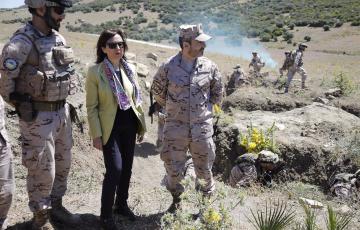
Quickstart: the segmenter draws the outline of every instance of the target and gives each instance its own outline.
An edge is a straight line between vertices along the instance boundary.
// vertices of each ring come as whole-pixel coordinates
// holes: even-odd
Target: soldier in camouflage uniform
[[[53,229],[49,221],[49,213],[53,218],[71,224],[79,222],[79,216],[73,215],[62,206],[62,199],[67,188],[67,178],[70,170],[72,141],[72,132],[69,106],[66,102],[67,95],[75,93],[79,82],[72,66],[74,59],[73,50],[66,45],[66,40],[57,32],[64,17],[65,7],[71,7],[72,3],[68,0],[25,0],[25,4],[29,7],[29,11],[32,15],[32,20],[14,34],[4,48],[0,60],[0,67],[2,75],[0,82],[0,93],[7,102],[15,107],[20,117],[19,121],[22,145],[22,163],[28,169],[27,182],[27,188],[29,196],[29,206],[34,215],[32,229]]]
[[[213,130],[212,120],[213,116],[211,108],[213,104],[217,104],[221,103],[223,92],[220,72],[215,64],[207,58],[203,57],[203,52],[206,46],[205,42],[211,38],[203,32],[201,25],[181,25],[180,30],[179,43],[182,51],[172,57],[161,66],[154,77],[151,90],[157,102],[165,108],[165,119],[163,144],[160,156],[163,161],[167,172],[166,185],[173,197],[173,202],[168,211],[174,212],[180,203],[180,195],[184,189],[180,182],[184,177],[184,171],[186,159],[186,154],[188,149],[192,156],[197,180],[202,179],[205,183],[197,186],[205,195],[209,195],[214,191],[215,187],[212,173],[211,171],[215,156],[215,146],[212,138]]]
[[[290,58],[291,62],[289,65],[287,76],[287,81],[285,87],[285,93],[288,93],[288,90],[291,82],[295,74],[295,73],[299,73],[301,76],[302,85],[302,89],[305,89],[305,81],[307,77],[307,74],[304,68],[303,67],[303,53],[307,47],[307,45],[303,43],[300,43],[298,49],[293,51],[292,50],[291,56],[292,54],[291,60]]]
[[[252,65],[254,72],[254,73],[256,77],[260,77],[261,75],[260,70],[261,72],[261,67],[262,69],[265,65],[265,61],[264,63],[261,58],[258,54],[258,53],[254,51],[253,53],[252,51],[253,58],[252,58],[250,63],[249,64],[249,69]]]
[[[247,80],[243,71],[239,64],[235,66],[234,71],[231,75],[227,85],[226,88],[226,94],[227,96],[234,92],[237,88],[244,84],[249,84],[251,83]]]
[[[4,103],[0,95],[0,230],[3,230],[7,228],[6,217],[11,205],[12,199],[14,192],[15,185],[14,181],[13,166],[13,161],[10,144],[8,140],[7,133],[5,129],[4,110]]]

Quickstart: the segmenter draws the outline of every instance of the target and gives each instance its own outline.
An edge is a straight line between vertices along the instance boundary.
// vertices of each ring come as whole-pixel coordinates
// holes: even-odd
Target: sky
[[[0,0],[0,8],[14,8],[18,7],[22,5],[24,5],[24,0]]]

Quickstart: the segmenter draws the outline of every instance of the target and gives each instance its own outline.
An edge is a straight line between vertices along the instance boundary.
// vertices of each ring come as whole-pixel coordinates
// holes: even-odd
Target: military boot
[[[176,211],[177,210],[181,208],[180,205],[181,200],[180,195],[171,195],[173,196],[173,200],[172,203],[168,209],[167,212],[174,214]]]
[[[46,209],[35,212],[34,211],[34,216],[33,218],[31,230],[55,230],[49,221],[49,210]]]
[[[134,221],[136,220],[136,216],[135,215],[129,207],[127,203],[127,202],[116,203],[113,213],[114,211],[114,214],[118,214],[128,218],[130,221]]]
[[[81,220],[80,215],[76,214],[73,214],[65,208],[62,204],[62,199],[56,199],[58,200],[53,200],[51,204],[52,204],[52,208],[50,214],[51,214],[51,218],[57,221],[70,225],[75,225],[79,224]]]

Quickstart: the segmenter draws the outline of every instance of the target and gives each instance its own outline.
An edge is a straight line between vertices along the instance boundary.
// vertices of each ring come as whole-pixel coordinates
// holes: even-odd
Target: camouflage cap
[[[25,0],[24,3],[29,7],[34,8],[38,8],[46,5],[47,6],[56,6],[67,7],[71,7],[72,5],[72,1],[70,0]]]
[[[208,35],[203,32],[201,23],[196,25],[181,25],[180,28],[180,32],[179,37],[193,39],[199,41],[204,42],[212,38]]]
[[[301,43],[300,42],[299,47],[303,47],[307,48],[308,47],[307,44],[303,43]]]

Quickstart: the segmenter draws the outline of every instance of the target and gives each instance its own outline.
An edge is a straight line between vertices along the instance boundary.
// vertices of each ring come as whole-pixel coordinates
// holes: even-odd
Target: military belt
[[[63,108],[66,102],[66,100],[62,100],[58,101],[33,101],[33,108],[38,111],[57,111]]]

